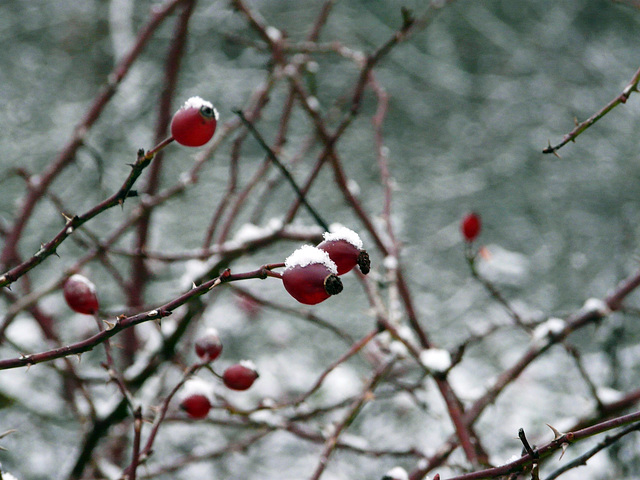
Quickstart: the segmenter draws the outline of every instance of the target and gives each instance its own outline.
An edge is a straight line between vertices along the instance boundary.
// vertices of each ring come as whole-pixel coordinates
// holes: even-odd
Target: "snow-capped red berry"
[[[210,362],[215,360],[222,353],[223,346],[219,337],[217,330],[213,328],[208,328],[202,336],[197,339],[194,345],[196,354],[204,361]]]
[[[311,305],[317,304],[342,291],[342,283],[337,276],[338,270],[336,265],[330,258],[328,252],[309,245],[304,245],[289,256],[285,262],[285,269],[282,275],[283,284],[288,293],[300,303]]]
[[[472,242],[476,239],[479,234],[481,230],[481,220],[479,215],[475,212],[471,212],[464,217],[461,223],[461,230],[464,238],[466,242]]]
[[[198,378],[192,378],[185,383],[180,393],[180,408],[187,413],[188,416],[195,419],[201,419],[207,416],[211,408],[211,399],[213,395],[213,386],[210,384]]]
[[[77,313],[93,315],[98,312],[99,306],[95,285],[88,279],[82,275],[78,274],[74,274],[65,281],[63,288],[63,294],[66,301],[70,308]]]
[[[218,113],[211,103],[196,96],[188,99],[185,103],[174,115],[172,119],[170,128],[171,134],[175,141],[185,146],[194,147],[198,147],[207,143],[213,136],[216,129],[218,118]]]
[[[193,394],[183,399],[180,404],[180,408],[186,412],[189,417],[196,419],[201,419],[207,416],[211,408],[210,400],[204,395],[200,394]]]
[[[341,226],[323,234],[324,241],[319,244],[317,248],[326,251],[331,259],[337,265],[337,275],[341,275],[349,271],[358,265],[363,274],[367,274],[370,270],[370,262],[368,254],[362,247],[362,241],[357,233],[345,227]]]
[[[251,361],[244,360],[237,364],[231,366],[225,370],[222,377],[225,385],[230,389],[242,391],[250,388],[259,376],[255,366]]]

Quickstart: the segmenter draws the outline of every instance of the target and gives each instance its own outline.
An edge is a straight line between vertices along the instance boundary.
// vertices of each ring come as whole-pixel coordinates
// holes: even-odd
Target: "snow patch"
[[[597,313],[602,316],[605,316],[611,313],[609,308],[607,304],[603,300],[596,298],[588,298],[585,302],[582,308],[583,312],[593,312]]]
[[[401,467],[397,466],[387,471],[383,478],[385,480],[408,480],[408,474],[406,470]]]
[[[326,232],[322,235],[325,241],[334,241],[343,240],[351,244],[360,250],[363,248],[363,243],[359,235],[354,231],[342,225],[338,224],[331,224],[330,227],[330,232]]]
[[[451,358],[450,354],[447,350],[434,348],[430,348],[422,351],[420,354],[420,361],[429,371],[443,373],[451,367]]]
[[[194,377],[186,381],[181,390],[179,397],[181,401],[193,395],[202,395],[206,397],[211,401],[213,401],[214,395],[214,386],[210,383],[196,377]]]
[[[96,292],[96,288],[94,283],[84,276],[80,274],[75,274],[70,277],[69,277],[68,281],[81,283],[85,285],[91,292],[95,294]]]
[[[297,266],[304,267],[313,264],[323,264],[333,274],[337,274],[337,266],[330,258],[327,252],[310,245],[303,245],[303,246],[294,251],[285,261],[285,269],[289,269]]]
[[[199,110],[203,107],[207,107],[213,110],[216,121],[219,119],[219,114],[211,102],[205,100],[198,96],[193,96],[186,100],[181,109],[185,109],[194,108]]]
[[[240,365],[255,372],[257,372],[257,367],[255,363],[253,361],[249,360],[242,360],[239,362],[239,366]]]

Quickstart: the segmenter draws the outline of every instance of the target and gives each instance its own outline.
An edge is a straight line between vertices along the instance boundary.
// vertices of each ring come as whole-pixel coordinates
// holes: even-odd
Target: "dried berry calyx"
[[[211,103],[199,97],[191,97],[185,103],[175,114],[172,119],[170,128],[173,139],[182,145],[192,147],[197,147],[206,144],[213,136],[217,127],[218,113]]]
[[[66,301],[70,308],[77,313],[93,315],[98,312],[99,305],[96,293],[96,287],[89,279],[82,275],[78,274],[74,274],[65,281],[63,288],[63,294]]]
[[[311,305],[317,304],[338,293],[342,290],[342,283],[337,276],[338,270],[336,265],[330,258],[327,252],[318,248],[306,245],[297,250],[285,260],[285,269],[282,275],[283,284],[288,293],[300,303]]]

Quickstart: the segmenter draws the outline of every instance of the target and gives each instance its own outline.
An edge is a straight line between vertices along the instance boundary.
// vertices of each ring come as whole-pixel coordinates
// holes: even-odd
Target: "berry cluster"
[[[200,419],[207,417],[212,405],[212,385],[198,379],[188,380],[183,388],[179,407],[191,418]],[[228,367],[223,373],[221,378],[225,386],[233,390],[243,391],[249,389],[259,376],[252,361],[244,360]],[[223,347],[217,331],[209,327],[202,336],[197,339],[194,345],[195,352],[202,361],[207,363],[212,362],[220,356]]]
[[[316,247],[305,245],[293,252],[285,261],[285,269],[282,275],[283,284],[288,293],[300,303],[311,305],[317,304],[342,291],[343,286],[339,276],[351,271],[357,264],[364,275],[370,271],[370,261],[367,252],[362,249],[362,241],[356,232],[344,227],[338,227],[330,233],[326,232],[323,236],[324,240]]]

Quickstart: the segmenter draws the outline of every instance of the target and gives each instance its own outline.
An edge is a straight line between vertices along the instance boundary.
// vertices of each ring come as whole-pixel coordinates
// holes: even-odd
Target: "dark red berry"
[[[324,241],[319,244],[318,248],[327,252],[330,258],[337,265],[337,275],[341,275],[348,272],[358,264],[363,274],[368,274],[370,267],[369,258],[367,252],[362,249],[362,241],[357,233],[343,226],[333,228],[331,233],[327,232],[323,235]]]
[[[196,147],[206,144],[213,136],[216,129],[218,117],[218,113],[211,103],[206,101],[199,97],[192,97],[186,101],[184,105],[175,113],[171,122],[171,134],[175,141],[185,146]]]
[[[317,246],[319,248],[327,252],[332,260],[334,261],[337,267],[337,274],[341,275],[348,272],[356,266],[357,262],[357,258],[360,252],[355,246],[344,240],[335,240],[327,241],[325,240]]]
[[[70,308],[77,313],[93,315],[98,312],[99,307],[95,285],[85,277],[79,274],[74,274],[65,281],[63,288],[63,294],[66,301]]]
[[[201,419],[207,416],[211,408],[211,404],[209,398],[205,395],[196,393],[185,397],[180,404],[180,408],[186,412],[189,417],[196,419]]]
[[[342,286],[339,278],[328,269],[325,265],[316,263],[304,266],[295,266],[285,270],[282,275],[283,284],[288,293],[299,302],[308,305],[314,305],[323,301],[342,290]]]
[[[259,376],[253,363],[249,361],[243,361],[234,365],[233,365],[226,369],[222,376],[224,384],[230,389],[242,391],[250,388]]]
[[[205,333],[205,334],[197,339],[194,346],[196,354],[203,360],[210,362],[215,360],[222,353],[223,346],[216,330],[210,327]]]
[[[466,215],[463,219],[461,223],[461,230],[464,238],[468,243],[472,242],[476,239],[479,234],[481,230],[481,220],[479,215],[473,212]]]

